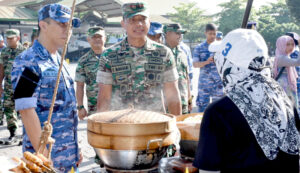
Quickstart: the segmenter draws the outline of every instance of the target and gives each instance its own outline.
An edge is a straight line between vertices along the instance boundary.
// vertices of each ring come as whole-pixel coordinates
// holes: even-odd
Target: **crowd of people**
[[[0,82],[5,84],[0,89],[0,94],[4,97],[0,113],[0,124],[3,125],[3,116],[5,114],[10,135],[8,139],[0,143],[7,145],[17,144],[20,140],[16,137],[17,121],[20,116],[24,127],[22,143],[23,151],[37,152],[44,123],[47,119],[55,86],[57,74],[61,76],[51,122],[53,129],[52,136],[55,140],[51,157],[55,168],[64,173],[78,167],[82,160],[82,155],[77,139],[77,130],[78,120],[82,120],[92,114],[98,112],[125,109],[132,105],[136,108],[179,115],[191,113],[193,106],[192,83],[193,73],[196,69],[200,70],[196,102],[198,112],[204,112],[200,133],[200,138],[194,165],[203,172],[265,172],[299,172],[299,108],[300,80],[298,76],[300,72],[299,43],[300,39],[297,33],[289,32],[277,39],[275,58],[270,58],[264,38],[256,31],[256,23],[248,22],[248,29],[235,29],[224,36],[214,24],[207,24],[204,31],[206,40],[195,47],[193,53],[183,41],[183,36],[187,32],[178,22],[164,25],[157,22],[150,22],[146,4],[138,2],[136,3],[125,3],[122,7],[122,17],[121,25],[125,30],[127,35],[122,41],[105,49],[106,36],[104,27],[96,26],[90,27],[87,32],[87,40],[91,48],[86,54],[79,59],[75,75],[76,93],[74,87],[74,82],[68,71],[68,64],[64,63],[61,74],[58,74],[61,56],[58,52],[69,38],[67,32],[71,12],[70,8],[57,4],[47,4],[38,11],[38,28],[33,30],[32,43],[20,43],[20,32],[15,29],[8,29],[5,34],[7,46],[0,35]],[[72,18],[72,28],[80,27],[80,19]],[[87,109],[84,105],[84,92],[88,98]],[[100,159],[96,154],[95,161],[102,164]]]

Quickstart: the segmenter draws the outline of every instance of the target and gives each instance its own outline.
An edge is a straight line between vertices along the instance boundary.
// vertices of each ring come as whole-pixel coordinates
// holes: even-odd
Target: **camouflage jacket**
[[[0,64],[2,64],[4,69],[4,73],[5,81],[4,88],[12,90],[11,78],[11,74],[12,68],[15,58],[25,50],[22,45],[23,44],[19,43],[18,44],[16,49],[13,49],[8,47],[4,48],[1,52],[0,59]]]
[[[176,63],[176,65],[179,77],[178,81],[178,85],[181,97],[182,105],[188,105],[188,87],[189,73],[188,66],[187,57],[184,51],[178,46],[172,49],[171,49],[174,55]],[[184,110],[183,111],[184,113]]]
[[[12,71],[12,82],[15,93],[15,103],[16,111],[32,108],[35,108],[42,127],[47,119],[52,100],[60,63],[60,56],[58,51],[55,56],[51,56],[47,50],[36,40],[31,48],[28,49],[15,59]],[[52,136],[55,140],[51,155],[54,166],[56,168],[61,172],[66,172],[70,171],[72,167],[76,168],[76,162],[78,161],[79,157],[77,134],[78,119],[76,107],[76,100],[73,80],[68,72],[68,67],[67,63],[64,63],[62,70],[58,89],[55,102],[51,121],[53,128]],[[23,151],[28,151],[33,152],[35,151],[25,130],[24,132],[23,141]],[[28,87],[35,84],[37,86],[33,89]],[[19,91],[19,88],[28,92],[26,93]],[[38,77],[38,82],[34,79]],[[18,92],[21,96],[16,96]],[[33,93],[29,95],[29,91]]]
[[[98,85],[96,81],[96,75],[98,70],[99,64],[99,56],[98,58],[92,49],[79,59],[78,64],[76,69],[75,80],[75,81],[80,82],[82,82],[86,84],[86,93],[88,100],[88,110],[89,114],[95,113],[96,109],[97,99],[98,89]]]
[[[99,83],[112,85],[112,92],[111,109],[114,110],[127,108],[131,103],[136,109],[150,110],[160,112],[163,110],[162,95],[163,83],[175,81],[178,79],[178,74],[176,68],[176,64],[172,52],[165,46],[148,39],[143,48],[136,48],[132,47],[128,44],[127,37],[125,39],[105,51],[100,58],[99,70],[97,76],[97,82]]]

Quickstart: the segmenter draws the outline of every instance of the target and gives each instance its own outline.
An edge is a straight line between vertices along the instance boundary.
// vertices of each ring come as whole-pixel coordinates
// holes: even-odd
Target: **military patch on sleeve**
[[[23,72],[19,80],[15,90],[14,93],[14,99],[24,98],[28,97],[32,97],[33,94],[35,90],[40,79],[40,78],[37,74],[33,73],[30,69],[26,67]]]

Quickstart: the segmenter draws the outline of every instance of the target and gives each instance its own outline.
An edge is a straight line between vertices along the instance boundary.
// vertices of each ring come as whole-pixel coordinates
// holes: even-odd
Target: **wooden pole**
[[[72,23],[72,20],[74,15],[76,0],[73,0],[71,15],[67,29],[67,39],[64,46],[62,54],[61,59],[60,65],[58,73],[55,87],[52,99],[52,101],[48,116],[48,123],[52,122],[51,121],[53,110],[56,98],[58,88],[59,84],[61,71],[62,71],[63,63],[65,57],[68,44],[70,36],[70,32]]]
[[[47,121],[45,122],[44,123],[43,129],[41,134],[38,148],[37,153],[37,154],[42,153],[40,154],[44,154],[44,153],[47,148],[48,143],[49,145],[49,149],[47,157],[49,159],[51,159],[51,156],[52,146],[55,141],[55,140],[51,138],[52,132],[53,132],[51,122],[53,111],[54,106],[56,98],[58,88],[59,84],[61,71],[62,71],[63,63],[65,56],[70,36],[71,31],[72,21],[74,15],[76,0],[73,0],[72,10],[67,28],[67,38],[65,43],[64,46],[58,73],[57,76],[56,83],[49,112]]]
[[[248,0],[246,8],[244,15],[242,24],[241,28],[246,28],[247,26],[247,25],[249,18],[252,6],[254,0]]]

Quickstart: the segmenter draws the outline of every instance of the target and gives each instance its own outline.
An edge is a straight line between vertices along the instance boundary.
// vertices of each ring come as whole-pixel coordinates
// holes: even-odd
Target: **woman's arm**
[[[278,67],[285,67],[296,66],[300,66],[300,54],[299,54],[297,59],[292,59],[287,56],[282,56],[278,58],[278,62],[276,63],[278,63]]]

